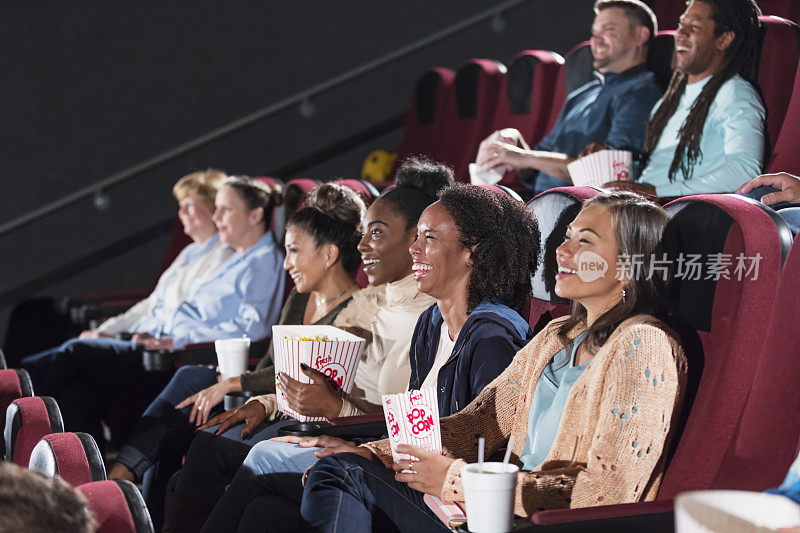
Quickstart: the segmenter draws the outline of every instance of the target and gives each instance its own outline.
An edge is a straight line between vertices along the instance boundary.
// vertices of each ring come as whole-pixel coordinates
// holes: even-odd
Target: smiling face
[[[681,17],[675,37],[674,68],[687,74],[689,83],[695,83],[718,71],[722,63],[727,49],[735,36],[732,32],[724,32],[715,37],[716,28],[713,18],[713,7],[708,3],[701,1],[694,1]]]
[[[204,202],[201,197],[194,193],[189,193],[179,201],[179,206],[178,215],[184,229],[184,233],[196,242],[201,242],[217,231],[213,221],[213,215]]]
[[[215,201],[216,208],[214,214],[213,219],[218,229],[220,240],[228,244],[237,251],[241,251],[254,243],[264,232],[262,221],[263,208],[250,210],[241,196],[233,187],[223,186],[217,193]]]
[[[460,234],[454,221],[447,211],[439,202],[435,202],[424,210],[417,225],[417,238],[409,250],[413,259],[414,278],[417,282],[418,290],[440,300],[458,294],[466,293],[471,273],[470,251],[462,246],[459,241]]]
[[[396,281],[405,277],[411,272],[412,262],[411,256],[408,252],[409,247],[413,244],[416,232],[414,227],[410,231],[406,231],[406,219],[391,208],[389,202],[379,199],[368,208],[362,225],[363,235],[358,247],[362,257],[363,269],[369,280],[369,284],[374,286]]]
[[[597,13],[592,26],[592,33],[590,44],[593,57],[593,67],[600,72],[622,72],[633,65],[637,51],[637,47],[646,42],[649,33],[646,27],[643,35],[640,27],[634,27],[622,8],[611,7],[603,9]]]
[[[611,214],[608,208],[600,205],[590,205],[581,211],[567,229],[564,242],[556,249],[556,258],[558,265],[558,273],[556,279],[555,292],[560,296],[580,303],[586,308],[589,315],[601,313],[612,306],[621,299],[622,283],[616,279],[618,248]],[[588,261],[593,263],[604,262],[608,266],[603,275],[598,277],[585,269]],[[582,267],[579,271],[579,263],[583,263]]]
[[[324,246],[317,247],[313,236],[296,225],[291,225],[286,228],[285,241],[285,254],[284,268],[290,275],[299,293],[307,293],[318,289],[329,271],[325,267],[326,260]]]

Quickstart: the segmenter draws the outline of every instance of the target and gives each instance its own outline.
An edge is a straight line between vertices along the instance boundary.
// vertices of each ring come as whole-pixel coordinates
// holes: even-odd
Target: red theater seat
[[[779,136],[773,140],[773,147],[771,156],[767,165],[767,172],[789,172],[795,174],[800,174],[800,151],[798,147],[800,143],[800,129],[796,126],[800,120],[800,76],[796,75],[791,96]],[[797,69],[800,70],[800,64]]]
[[[775,143],[780,133],[791,97],[796,72],[800,55],[800,29],[794,22],[773,16],[765,16],[760,19],[763,25],[761,46],[757,80],[761,90],[767,112],[767,129],[771,143]],[[796,127],[791,122],[789,127]]]
[[[43,473],[51,477],[57,474],[74,486],[95,481],[101,481],[107,478],[102,456],[96,443],[89,434],[80,433],[55,433],[45,436],[37,443],[32,452],[29,462],[29,468]]]
[[[566,228],[578,214],[584,202],[598,194],[599,190],[588,187],[562,187],[548,190],[538,195],[527,204],[527,209],[532,212],[537,220],[541,234],[538,269],[532,276],[532,290],[529,315],[528,319],[532,329],[537,332],[552,319],[568,314],[570,310],[569,301],[557,296],[554,291],[557,268],[555,253],[556,248],[563,242]]]
[[[353,179],[338,179],[332,182],[349,188],[359,194],[359,195],[365,203],[367,207],[380,195],[380,192],[368,181]]]
[[[395,170],[400,162],[408,156],[417,155],[424,155],[438,162],[444,156],[442,138],[446,110],[453,98],[455,74],[452,70],[438,67],[434,67],[425,72],[416,82],[410,108],[405,123],[404,136],[398,151],[398,155],[395,165]]]
[[[498,62],[486,59],[471,59],[458,70],[455,80],[455,97],[446,108],[444,128],[440,136],[443,149],[440,160],[453,168],[456,181],[468,181],[467,168],[469,163],[475,160],[479,143],[490,133],[502,79],[506,72],[505,66]]]
[[[120,480],[108,480],[106,481],[97,481],[81,485],[77,488],[87,497],[89,507],[95,517],[96,523],[95,532],[100,533],[152,533],[154,530],[151,518],[144,501],[136,486],[128,481]]]
[[[6,412],[4,435],[6,447],[6,460],[11,461],[20,466],[28,467],[31,453],[36,444],[47,434],[64,432],[63,420],[58,406],[53,398],[32,396],[20,398],[11,402]]]
[[[24,397],[29,397],[33,395],[33,389],[30,377],[26,370],[4,369],[0,369],[0,428],[5,428],[5,420],[7,408],[14,400]],[[5,445],[4,436],[0,434],[0,449],[5,455]]]
[[[757,279],[750,273],[740,282],[730,266],[731,279],[680,279],[669,295],[682,319],[697,332],[699,345],[684,344],[689,360],[689,376],[683,414],[677,428],[680,437],[674,445],[674,453],[664,475],[656,501],[632,504],[536,513],[531,519],[537,524],[549,524],[653,513],[657,521],[669,520],[674,496],[683,491],[713,488],[765,488],[780,481],[792,459],[783,464],[786,454],[757,476],[757,482],[726,474],[733,465],[742,466],[741,462],[730,463],[741,432],[741,421],[750,408],[747,404],[756,384],[775,374],[761,363],[760,351],[764,332],[764,319],[773,308],[782,265],[791,244],[785,224],[772,210],[750,200],[733,195],[698,195],[677,200],[665,206],[671,217],[665,235],[674,260],[678,254],[701,254],[705,261],[714,254],[730,254],[735,266],[738,253],[746,258],[761,257]],[[797,439],[796,430],[791,428],[789,436],[781,439]],[[586,530],[573,523],[569,530]],[[586,527],[599,527],[596,522],[586,522]],[[794,453],[794,444],[790,444],[789,456]],[[759,450],[769,456],[766,446]],[[717,484],[725,477],[725,486]],[[764,379],[756,374],[764,372]]]
[[[542,50],[526,50],[518,53],[511,61],[506,76],[501,79],[497,105],[490,130],[494,131],[509,127],[519,130],[530,145],[534,145],[546,134],[550,111],[554,103],[554,90],[560,74],[564,59],[556,53]]]

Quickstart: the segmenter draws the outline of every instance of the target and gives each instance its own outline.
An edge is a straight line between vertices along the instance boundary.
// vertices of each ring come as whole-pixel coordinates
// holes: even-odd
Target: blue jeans
[[[137,424],[129,441],[121,448],[116,460],[134,472],[138,479],[142,479],[145,473],[157,460],[159,448],[165,435],[184,429],[189,438],[185,442],[182,454],[186,451],[191,441],[192,433],[188,418],[191,411],[191,406],[176,411],[175,406],[188,397],[216,383],[216,371],[205,366],[181,366],[167,385],[145,411]],[[176,436],[172,434],[172,441]]]
[[[232,480],[253,446],[260,442],[278,436],[277,432],[280,427],[297,423],[296,419],[286,419],[281,421],[266,423],[258,427],[251,436],[244,439],[240,436],[244,424],[236,425],[220,435],[214,435],[215,427],[197,433],[194,438],[188,451],[174,491],[198,500],[216,503],[222,496],[226,487]]]
[[[18,365],[30,372],[34,386],[34,391],[37,395],[54,397],[60,406],[66,431],[80,431],[90,433],[102,448],[103,435],[100,423],[107,414],[106,409],[112,402],[124,398],[127,402],[150,401],[166,384],[170,373],[145,371],[142,362],[142,351],[134,342],[105,338],[80,340],[76,338],[68,341],[58,347],[24,358]],[[118,428],[125,431],[130,430],[129,426]]]
[[[394,479],[394,472],[381,465],[355,454],[343,453],[325,457],[319,460],[312,469],[305,486],[301,507],[301,517],[313,530],[322,532],[419,531],[450,531],[424,503],[423,494]]]
[[[237,471],[230,485],[214,508],[204,527],[204,531],[214,532],[235,531],[250,531],[254,524],[280,524],[280,529],[296,530],[302,525],[299,514],[299,502],[302,495],[302,489],[299,479],[308,468],[318,461],[314,453],[322,448],[303,448],[298,445],[271,441],[263,441],[256,444],[250,451],[241,467]],[[292,494],[296,502],[292,505],[271,505],[268,500],[276,496],[281,500],[287,499],[287,494]],[[279,517],[275,516],[276,506],[287,511]]]

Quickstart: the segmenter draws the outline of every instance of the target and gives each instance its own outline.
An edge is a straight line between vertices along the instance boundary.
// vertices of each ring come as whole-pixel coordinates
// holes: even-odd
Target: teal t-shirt
[[[575,353],[587,334],[584,332],[579,335],[566,347],[555,354],[542,373],[537,383],[529,413],[528,433],[520,458],[523,463],[522,470],[531,470],[541,464],[547,456],[556,436],[565,404],[571,388],[590,363],[579,366],[574,366]]]

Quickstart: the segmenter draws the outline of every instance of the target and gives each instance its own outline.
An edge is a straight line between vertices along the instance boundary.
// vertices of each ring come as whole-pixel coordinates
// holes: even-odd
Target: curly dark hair
[[[459,232],[461,245],[471,250],[470,258],[472,269],[469,281],[467,307],[470,314],[481,301],[490,301],[504,304],[520,311],[531,291],[531,274],[536,271],[540,237],[538,225],[532,214],[526,210],[524,204],[505,195],[475,186],[457,184],[442,190],[439,201],[453,219]]]

